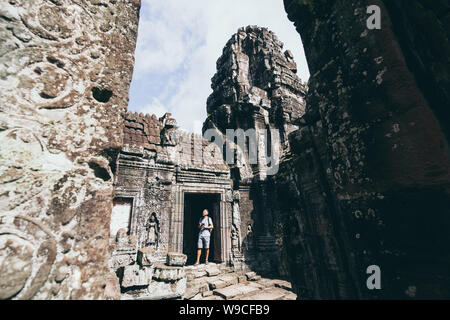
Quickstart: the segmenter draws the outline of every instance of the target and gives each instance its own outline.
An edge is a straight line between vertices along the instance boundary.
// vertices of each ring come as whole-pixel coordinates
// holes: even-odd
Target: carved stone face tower
[[[208,117],[204,123],[203,130],[215,129],[232,148],[236,149],[237,160],[231,164],[227,156],[227,161],[230,166],[234,189],[240,192],[240,205],[239,222],[235,225],[236,233],[242,241],[242,247],[247,262],[268,271],[274,271],[277,257],[267,258],[274,252],[276,247],[273,236],[270,196],[267,192],[266,180],[269,175],[277,173],[276,163],[289,149],[288,134],[299,128],[297,123],[305,112],[305,100],[306,88],[296,74],[297,68],[290,51],[282,52],[283,44],[274,33],[265,28],[254,26],[239,29],[227,43],[217,63],[217,72],[212,79],[212,92],[207,101]],[[252,161],[252,143],[256,144],[257,152],[257,161]],[[231,129],[235,130],[235,135],[231,139],[227,132]],[[239,146],[238,139],[244,139],[244,143]]]
[[[213,92],[207,100],[207,107],[208,117],[204,123],[203,131],[213,128],[219,130],[221,134],[225,135],[227,129],[255,130],[259,147],[265,140],[262,135],[276,128],[280,138],[279,151],[288,145],[287,135],[297,129],[296,121],[304,114],[306,89],[296,74],[297,68],[290,50],[282,51],[283,44],[274,33],[265,28],[254,26],[239,29],[227,43],[220,58],[217,62],[217,72],[212,79],[212,86]],[[247,155],[245,163],[239,167],[240,180],[250,182],[254,175],[258,175],[262,181],[265,177],[262,162],[252,167]],[[268,152],[275,151],[266,145]]]

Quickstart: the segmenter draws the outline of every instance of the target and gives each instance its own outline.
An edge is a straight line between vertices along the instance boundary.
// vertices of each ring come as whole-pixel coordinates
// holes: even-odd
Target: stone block
[[[206,291],[202,293],[203,298],[204,297],[208,297],[213,295],[213,291]]]
[[[216,276],[220,274],[221,273],[220,270],[214,267],[215,268],[206,268],[206,270],[205,271],[208,277]]]
[[[184,266],[187,260],[187,255],[180,253],[173,252],[169,252],[167,255],[167,257],[166,264],[169,266]]]
[[[133,264],[135,261],[134,255],[128,254],[120,254],[116,255],[113,255],[109,260],[109,265],[110,269],[115,270],[119,269],[118,268]]]
[[[259,289],[254,287],[248,286],[241,284],[235,284],[237,285],[227,286],[229,287],[214,290],[214,294],[219,296],[227,300],[229,300],[240,296],[246,294],[251,294],[251,293],[259,291]]]
[[[182,267],[176,267],[161,265],[155,265],[155,269],[153,274],[153,278],[157,281],[170,282],[174,282],[179,280],[183,278],[185,278],[185,273]]]
[[[292,290],[292,284],[290,282],[283,280],[272,280],[274,286],[280,288],[287,290]]]
[[[290,294],[290,292],[279,288],[269,288],[259,292],[253,293],[241,298],[243,300],[282,300],[286,295]]]
[[[123,267],[123,272],[121,284],[122,288],[127,288],[137,286],[148,286],[151,281],[153,273],[153,268],[151,267],[140,268],[140,265],[131,265]]]
[[[120,300],[121,296],[120,287],[119,283],[120,281],[118,277],[112,272],[111,272],[106,275],[106,282],[105,291],[104,295],[106,300]]]
[[[257,281],[261,279],[261,276],[258,275],[254,272],[248,272],[244,275],[246,276],[248,281]]]
[[[171,282],[157,281],[152,281],[150,285],[148,286],[147,291],[148,297],[152,299],[170,299],[179,298],[184,296],[186,292],[186,278],[182,278],[172,283]]]
[[[147,248],[142,248],[138,250],[137,255],[137,260],[138,264],[142,267],[152,266],[156,261],[156,259],[154,255],[154,249],[151,247],[145,247]]]
[[[238,277],[232,274],[227,274],[219,277],[219,279],[226,283],[227,286],[237,284],[238,282]]]

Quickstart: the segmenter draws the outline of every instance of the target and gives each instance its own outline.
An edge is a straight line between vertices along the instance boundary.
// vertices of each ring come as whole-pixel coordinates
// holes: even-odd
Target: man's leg
[[[206,265],[208,262],[209,252],[210,238],[209,236],[204,238],[205,239],[205,243],[204,247],[206,250],[206,255],[205,261]]]
[[[206,253],[205,262],[208,263],[209,249],[210,248],[206,249]]]
[[[201,253],[202,249],[198,249],[197,252],[197,259],[195,264],[199,264],[200,256],[201,258]]]
[[[197,252],[197,259],[195,265],[198,265],[200,260],[202,248],[203,248],[203,243],[202,238],[199,234],[197,246],[198,249]]]

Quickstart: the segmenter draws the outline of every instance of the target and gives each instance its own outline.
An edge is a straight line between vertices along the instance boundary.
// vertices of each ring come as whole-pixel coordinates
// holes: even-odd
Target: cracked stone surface
[[[448,142],[450,51],[448,26],[448,2],[406,1],[336,1],[331,4],[320,1],[284,0],[285,10],[301,35],[311,74],[306,101],[306,111],[297,130],[290,135],[291,156],[281,163],[279,174],[272,179],[276,195],[274,232],[285,253],[279,264],[290,270],[295,290],[303,298],[326,299],[359,298],[393,298],[398,299],[421,298],[450,298],[450,276],[445,257],[449,257],[448,210],[450,203],[450,164]],[[379,5],[382,15],[382,30],[368,30],[366,9],[369,4]],[[382,290],[367,290],[367,267],[374,264],[380,266],[382,274]]]
[[[0,263],[0,299],[97,299],[115,295],[110,278],[106,296],[109,225],[113,189],[112,184],[115,158],[122,144],[122,123],[128,100],[128,91],[134,64],[134,53],[140,4],[138,0],[115,1],[111,0],[51,0],[17,0],[2,2],[0,10],[0,134]]]

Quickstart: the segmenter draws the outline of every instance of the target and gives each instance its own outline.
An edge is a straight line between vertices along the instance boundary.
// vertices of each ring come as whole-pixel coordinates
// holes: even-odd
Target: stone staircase
[[[236,271],[231,267],[221,264],[209,263],[208,265],[202,264],[195,266],[186,266],[185,269],[187,281],[185,294],[183,298],[190,300],[294,300],[298,297],[292,291],[291,283],[283,280],[264,278],[251,271]]]

